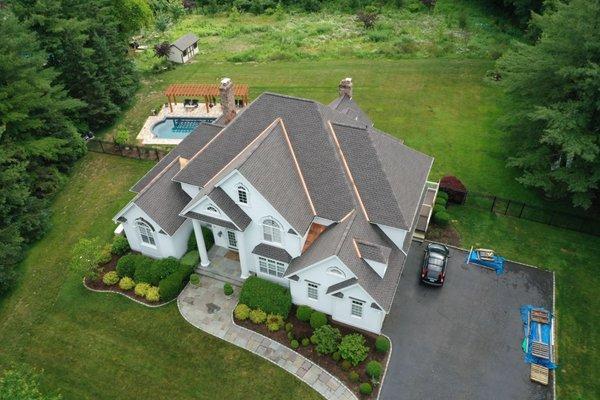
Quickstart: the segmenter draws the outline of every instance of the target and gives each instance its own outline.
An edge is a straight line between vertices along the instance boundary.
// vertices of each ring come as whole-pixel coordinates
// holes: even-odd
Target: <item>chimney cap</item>
[[[225,78],[222,78],[220,83],[221,83],[222,86],[225,86],[230,84],[231,83],[231,79],[227,77],[223,77]]]

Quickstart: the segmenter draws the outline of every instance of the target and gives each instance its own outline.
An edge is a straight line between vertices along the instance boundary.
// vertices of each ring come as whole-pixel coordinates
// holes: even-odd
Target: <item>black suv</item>
[[[424,260],[422,266],[420,278],[423,283],[436,286],[442,286],[444,282],[445,278],[448,256],[449,258],[449,251],[447,247],[441,244],[429,243],[425,252]]]

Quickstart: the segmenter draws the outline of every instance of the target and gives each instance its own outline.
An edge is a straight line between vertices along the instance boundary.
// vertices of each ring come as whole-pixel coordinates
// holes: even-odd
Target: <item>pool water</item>
[[[183,139],[193,131],[194,131],[199,124],[203,122],[212,123],[217,118],[210,118],[167,118],[164,120],[155,124],[152,128],[153,135],[158,138],[173,139]]]

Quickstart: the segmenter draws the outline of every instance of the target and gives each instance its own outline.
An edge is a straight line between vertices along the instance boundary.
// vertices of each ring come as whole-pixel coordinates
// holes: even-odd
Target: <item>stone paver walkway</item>
[[[196,287],[189,285],[182,291],[177,300],[179,310],[185,320],[194,326],[206,332],[252,352],[274,363],[297,377],[309,385],[327,399],[336,400],[356,400],[357,398],[346,386],[319,366],[287,347],[260,334],[234,324],[232,320],[232,311],[237,303],[238,287],[232,299],[226,299],[223,293],[223,283],[208,277],[202,277],[202,287]]]

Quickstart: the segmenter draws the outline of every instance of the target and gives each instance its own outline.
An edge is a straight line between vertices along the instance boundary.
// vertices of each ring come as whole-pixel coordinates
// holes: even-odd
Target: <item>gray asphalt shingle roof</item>
[[[236,204],[226,192],[221,187],[216,187],[209,193],[208,197],[230,218],[237,227],[243,231],[252,221],[250,217],[244,212],[240,206]]]
[[[355,277],[342,281],[327,288],[326,294],[329,294],[334,293],[340,290],[353,285],[357,283],[358,281]]]
[[[360,254],[363,259],[367,260],[371,260],[382,263],[387,264],[391,252],[390,248],[358,240],[356,240],[356,244],[358,248]]]
[[[140,191],[156,176],[168,165],[176,158],[180,156],[187,159],[191,158],[219,132],[224,127],[208,123],[201,123],[194,131],[183,139],[178,146],[173,149],[164,157],[149,171],[133,186],[130,190],[136,193]]]
[[[222,219],[201,214],[191,211],[189,211],[183,215],[186,217],[194,219],[212,224],[227,228],[229,229],[236,230],[237,228],[232,222],[228,221]]]
[[[349,117],[363,124],[372,127],[373,123],[366,113],[359,107],[353,99],[346,95],[342,95],[328,105],[335,110],[347,115]]]
[[[255,247],[252,251],[252,253],[261,256],[271,259],[279,261],[288,264],[292,259],[291,255],[284,249],[279,247],[269,245],[264,243],[261,243]]]
[[[133,203],[141,209],[151,218],[169,235],[173,235],[181,225],[185,222],[185,218],[181,217],[179,213],[188,202],[190,198],[182,189],[180,185],[172,181],[173,176],[179,171],[180,165],[178,159],[176,159],[160,173],[156,176],[152,182],[133,199]]]
[[[176,46],[179,50],[183,51],[194,44],[194,43],[198,42],[199,38],[194,34],[193,33],[189,33],[182,36],[172,43],[172,46]]]

